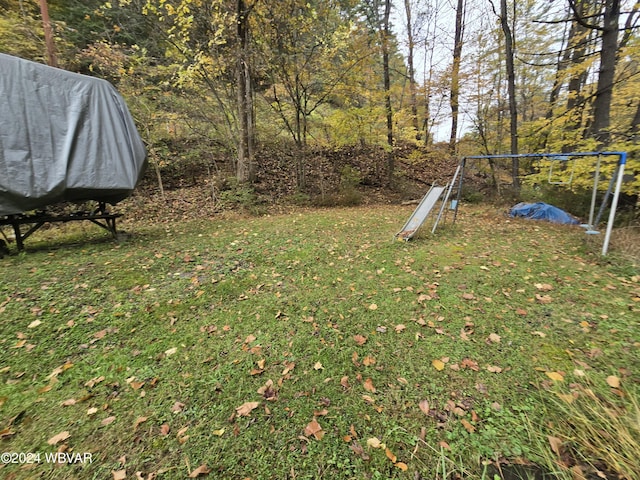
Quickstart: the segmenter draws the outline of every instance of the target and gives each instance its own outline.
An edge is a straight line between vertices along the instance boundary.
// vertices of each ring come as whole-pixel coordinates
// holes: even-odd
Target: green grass
[[[637,397],[640,390],[639,278],[637,266],[622,260],[603,260],[578,229],[508,219],[488,207],[465,207],[456,226],[447,225],[434,238],[424,232],[407,244],[392,239],[412,209],[388,206],[306,211],[260,217],[233,216],[151,225],[129,219],[123,227],[133,235],[118,245],[96,228],[67,225],[36,234],[26,242],[27,252],[0,259],[0,441],[3,452],[91,452],[93,463],[0,465],[4,478],[105,479],[125,469],[128,479],[153,474],[162,479],[184,478],[205,463],[211,478],[426,478],[489,478],[482,462],[543,461],[551,451],[545,435],[553,433],[555,415],[566,415],[553,401],[556,387],[580,383],[576,368],[601,386],[612,375],[621,379],[620,393]],[[235,410],[247,402],[260,403],[244,417]],[[305,429],[315,418],[324,433],[314,435]],[[63,431],[70,437],[52,446],[46,442]],[[546,374],[556,372],[564,381],[554,381]]]

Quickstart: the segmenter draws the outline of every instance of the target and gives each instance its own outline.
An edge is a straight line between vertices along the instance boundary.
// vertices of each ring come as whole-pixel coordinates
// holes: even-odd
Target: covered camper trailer
[[[106,216],[104,204],[114,204],[131,195],[146,166],[146,152],[124,100],[110,83],[104,80],[66,71],[0,53],[0,225],[14,225],[19,249],[23,238],[17,225],[29,223],[23,214],[62,202],[80,202],[94,200],[103,205],[95,215]],[[47,222],[55,220],[49,214]]]

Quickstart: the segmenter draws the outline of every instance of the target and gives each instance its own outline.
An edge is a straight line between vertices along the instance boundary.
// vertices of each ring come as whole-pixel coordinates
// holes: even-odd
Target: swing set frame
[[[596,157],[595,165],[594,182],[592,189],[591,205],[588,224],[582,224],[588,234],[597,234],[596,229],[606,208],[609,198],[613,194],[602,249],[602,257],[607,255],[623,180],[627,156],[627,152],[606,151],[602,152],[543,153],[525,154],[507,154],[468,156],[462,158],[459,165],[460,172],[456,176],[458,180],[456,198],[450,207],[454,210],[453,223],[455,223],[462,194],[462,189],[464,178],[465,167],[468,160],[483,160],[532,158],[545,159],[551,162],[549,174],[550,181],[552,177],[553,162],[574,162],[569,181],[573,178],[573,170],[576,161],[580,160],[575,157]],[[594,220],[596,201],[600,179],[600,168],[602,159],[608,157],[617,157],[616,168],[611,178],[597,215]],[[555,184],[565,184],[569,182],[555,183]],[[549,181],[551,185],[555,182]]]

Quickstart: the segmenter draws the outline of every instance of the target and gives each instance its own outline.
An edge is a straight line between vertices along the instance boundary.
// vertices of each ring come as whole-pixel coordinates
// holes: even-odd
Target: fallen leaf
[[[552,298],[548,295],[545,295],[535,294],[535,297],[538,302],[542,304],[548,304],[552,302]]]
[[[371,304],[370,304],[368,308],[370,309],[368,310],[377,310],[378,307],[377,304],[373,303]]]
[[[253,402],[246,402],[240,406],[236,408],[236,411],[239,416],[248,416],[251,412],[252,411],[260,405],[260,402],[255,401]]]
[[[395,464],[397,460],[397,458],[395,454],[393,454],[389,448],[385,448],[385,454],[390,461]]]
[[[469,433],[473,433],[475,432],[475,428],[470,422],[465,419],[461,419],[460,421],[463,426]]]
[[[38,320],[33,320],[27,327],[27,328],[32,329],[42,324],[42,321]]]
[[[103,329],[95,333],[93,336],[96,339],[102,339],[107,333],[107,329]]]
[[[368,355],[366,356],[365,356],[362,362],[364,366],[370,366],[375,365],[376,361],[377,360],[373,357]]]
[[[562,457],[562,444],[563,444],[562,440],[556,437],[548,435],[548,439],[549,443],[552,450],[558,457]]]
[[[172,412],[177,413],[181,412],[184,409],[185,405],[185,404],[179,401],[177,401],[172,405],[171,410]]]
[[[115,416],[111,416],[102,420],[101,423],[104,426],[106,426],[112,423],[116,420],[116,418]]]
[[[427,415],[429,414],[430,410],[430,408],[429,401],[425,399],[419,402],[419,407],[422,412]]]
[[[314,365],[314,370],[323,370],[324,368],[321,362],[316,362]]]
[[[319,423],[314,419],[305,427],[304,433],[307,437],[312,436],[318,440],[322,440],[325,433]]]
[[[348,389],[349,387],[349,382],[348,384],[349,377],[347,376],[343,376],[340,381],[341,386],[345,389]]]
[[[399,333],[406,329],[406,326],[403,324],[397,324],[395,328],[396,333]]]
[[[169,349],[164,352],[166,356],[170,356],[176,353],[177,351],[177,347],[174,347]]]
[[[372,438],[367,439],[367,446],[371,447],[372,448],[381,448],[384,444],[381,443],[379,439],[375,437],[370,437]]]
[[[54,436],[50,438],[47,442],[50,445],[55,445],[69,438],[71,434],[67,431],[63,431]]]
[[[121,469],[123,470],[113,471],[112,470],[113,480],[125,480],[126,478],[126,469]]]
[[[444,369],[445,365],[443,361],[439,359],[434,359],[432,362],[433,367],[437,370],[440,371]]]
[[[148,418],[149,417],[138,417],[135,421],[133,426],[134,432],[138,427],[139,425],[145,422]]]
[[[501,367],[489,365],[488,367],[487,365],[487,370],[492,373],[500,373],[502,372],[502,368]]]
[[[548,371],[544,373],[551,379],[555,381],[564,381],[564,379],[563,375],[557,372],[548,372]]]
[[[190,473],[188,477],[191,478],[198,478],[196,477],[207,475],[211,471],[207,466],[206,464],[202,464],[202,465],[195,469]]]
[[[556,393],[556,394],[560,399],[569,404],[574,403],[572,402],[576,399],[575,398],[572,394],[568,394]]]
[[[361,346],[362,345],[363,345],[366,343],[367,339],[365,336],[358,334],[356,335],[353,336],[353,337],[356,343]]]
[[[222,436],[225,432],[225,428],[221,428],[221,429],[214,430],[212,431],[213,435],[218,436]]]
[[[396,462],[398,463],[394,463],[394,466],[398,468],[403,471],[407,471],[408,470],[408,466],[405,463],[401,462]]]
[[[488,342],[493,343],[500,343],[501,339],[500,335],[499,335],[495,333],[491,333],[488,338]]]
[[[534,285],[538,290],[543,291],[549,291],[553,290],[553,286],[549,285],[551,284],[546,284],[538,283]]]
[[[376,390],[375,386],[374,386],[371,378],[367,378],[363,383],[363,386],[365,390],[370,392],[375,394]]]
[[[161,435],[165,436],[169,434],[170,430],[170,426],[166,423],[161,425],[160,430]]]
[[[613,388],[619,388],[620,386],[620,380],[617,376],[611,375],[606,378],[606,381],[609,386]]]
[[[475,298],[474,294],[470,293],[463,293],[462,297],[466,300],[471,300],[475,299]]]
[[[479,371],[479,368],[478,363],[468,358],[466,358],[462,360],[461,365],[463,368],[468,368],[474,371]]]

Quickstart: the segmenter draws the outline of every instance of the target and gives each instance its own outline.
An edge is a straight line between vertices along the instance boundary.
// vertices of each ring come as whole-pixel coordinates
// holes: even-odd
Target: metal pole
[[[594,178],[594,183],[593,187],[591,204],[588,225],[591,230],[594,230],[594,224],[593,224],[596,200],[597,193],[597,189],[599,181],[600,170],[601,156],[598,154],[596,168]]]
[[[602,254],[604,257],[607,253],[611,234],[612,231],[618,202],[625,168],[627,152],[620,152],[620,156],[616,188],[614,194],[612,202],[604,240],[602,250]]]

